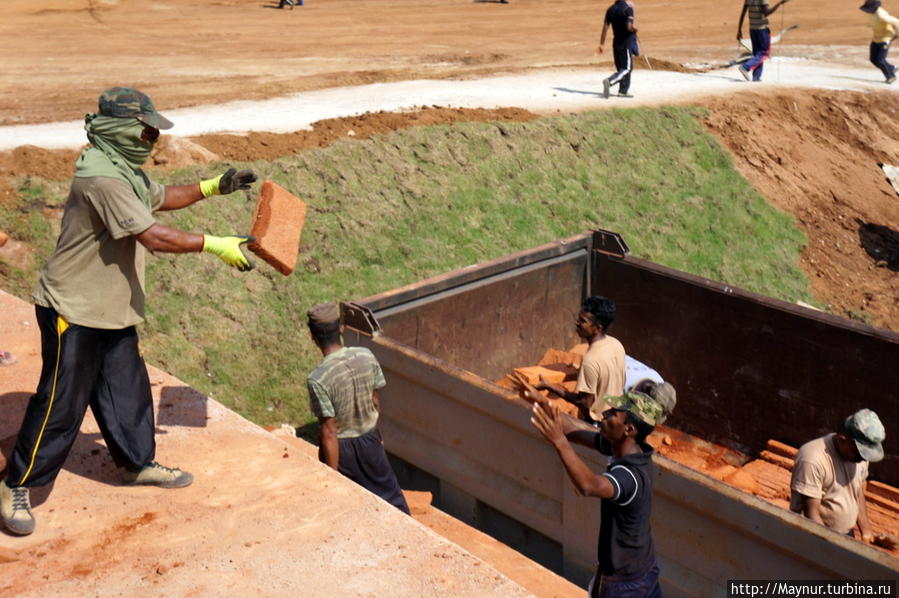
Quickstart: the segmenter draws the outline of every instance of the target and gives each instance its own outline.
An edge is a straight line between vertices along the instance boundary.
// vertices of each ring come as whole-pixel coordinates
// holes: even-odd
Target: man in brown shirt
[[[156,223],[155,211],[181,209],[207,197],[247,188],[257,177],[252,171],[231,169],[218,177],[190,185],[164,186],[150,181],[142,169],[161,130],[171,128],[173,124],[157,112],[150,98],[135,89],[117,87],[108,90],[99,97],[99,112],[84,117],[89,144],[78,159],[55,250],[43,268],[33,296],[41,336],[43,364],[37,390],[30,399],[14,450],[9,457],[6,478],[0,482],[0,515],[7,530],[14,535],[29,535],[36,527],[30,504],[29,488],[53,482],[75,440],[88,406],[92,410],[115,465],[124,469],[124,484],[177,488],[191,484],[192,474],[155,463],[155,424],[149,378],[139,351],[135,325],[144,320],[144,251],[178,253],[208,251],[242,272],[252,267],[240,247],[250,239],[244,236],[219,237],[190,233]]]
[[[881,461],[884,455],[882,444],[885,437],[884,427],[875,413],[868,409],[863,409],[847,417],[839,431],[810,441],[802,446],[796,456],[791,481],[791,509],[842,534],[854,535],[854,529],[857,525],[863,542],[894,546],[893,540],[887,536],[874,534],[869,525],[864,494],[868,472],[868,463]]]
[[[601,421],[603,412],[608,408],[603,398],[607,395],[618,396],[623,393],[626,376],[624,347],[617,339],[606,334],[616,316],[616,305],[611,299],[601,296],[592,296],[584,300],[575,323],[577,333],[579,337],[589,343],[589,347],[582,361],[574,393],[559,386],[550,384],[542,379],[534,388],[538,390],[546,389],[578,407],[580,419],[593,423]]]

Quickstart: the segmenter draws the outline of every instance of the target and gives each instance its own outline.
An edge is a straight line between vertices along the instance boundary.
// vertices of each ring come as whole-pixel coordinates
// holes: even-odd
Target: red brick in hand
[[[249,249],[266,262],[286,276],[292,273],[295,267],[299,251],[300,237],[306,214],[306,203],[271,181],[267,180],[262,184],[256,207],[252,229],[250,234],[255,237],[256,241],[248,245]]]

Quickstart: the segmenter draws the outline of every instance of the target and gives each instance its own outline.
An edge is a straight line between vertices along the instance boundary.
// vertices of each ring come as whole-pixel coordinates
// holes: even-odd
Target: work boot
[[[603,97],[607,99],[609,98],[610,94],[611,87],[611,83],[609,79],[608,78],[603,80]]]
[[[155,462],[151,462],[137,471],[126,470],[123,477],[123,481],[125,485],[145,485],[156,486],[164,488],[178,488],[185,487],[191,484],[193,479],[193,475],[176,468],[171,468],[163,466]]]
[[[35,525],[35,519],[31,511],[29,488],[19,487],[10,488],[4,479],[0,484],[0,512],[4,525],[10,533],[21,536],[28,535],[34,531]]]

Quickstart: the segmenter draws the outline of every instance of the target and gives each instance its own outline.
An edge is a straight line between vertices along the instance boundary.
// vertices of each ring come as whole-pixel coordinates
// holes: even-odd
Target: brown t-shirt
[[[156,222],[151,212],[159,209],[164,202],[165,186],[150,182],[151,210],[139,199],[127,182],[107,177],[76,178],[73,181],[65,207],[60,234],[54,251],[44,267],[33,293],[33,300],[37,305],[53,308],[70,323],[94,328],[121,329],[142,322],[144,315],[144,264],[145,250],[134,237],[149,228]]]
[[[800,495],[821,500],[820,514],[825,524],[830,528],[844,535],[854,528],[858,517],[859,499],[863,491],[868,474],[868,463],[864,461],[855,463],[843,459],[836,450],[834,433],[808,442],[801,447],[795,459],[791,482],[791,509],[796,512],[802,512],[802,500]]]
[[[619,396],[623,393],[626,375],[625,368],[625,351],[623,346],[616,338],[606,335],[591,344],[582,361],[577,380],[576,392],[584,392],[593,394],[595,398],[590,410],[590,416],[595,420],[600,420],[607,407],[603,397],[607,395]]]

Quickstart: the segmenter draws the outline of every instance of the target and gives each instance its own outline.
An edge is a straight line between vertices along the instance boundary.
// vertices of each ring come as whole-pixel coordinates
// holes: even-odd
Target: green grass
[[[257,171],[306,199],[309,206],[298,270],[287,279],[264,265],[250,274],[240,274],[209,255],[156,256],[148,263],[148,319],[141,332],[147,359],[262,425],[285,421],[300,425],[310,422],[304,378],[320,358],[303,323],[306,308],[321,301],[357,299],[447,271],[599,227],[621,232],[636,256],[789,301],[811,301],[808,282],[797,264],[804,237],[790,217],[768,205],[735,170],[728,155],[699,124],[700,109],[663,107],[599,112],[539,119],[528,123],[473,123],[403,130],[366,140],[347,140],[281,160],[251,164]],[[249,194],[234,194],[161,216],[160,221],[184,229],[221,234],[246,231],[254,207]],[[33,216],[40,201],[59,206],[66,186],[24,180],[25,200],[8,232],[21,239],[24,230],[40,254],[48,254],[55,236]],[[161,182],[180,183],[219,173],[221,165],[206,165],[163,176]],[[37,273],[4,273],[14,292],[26,298]]]

